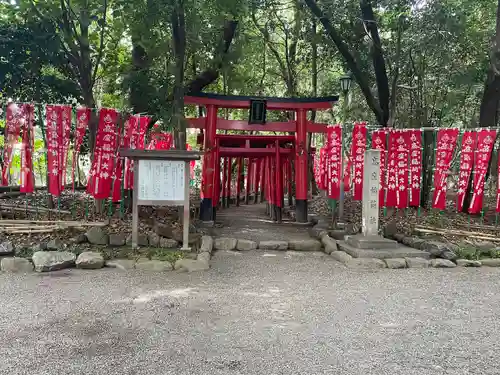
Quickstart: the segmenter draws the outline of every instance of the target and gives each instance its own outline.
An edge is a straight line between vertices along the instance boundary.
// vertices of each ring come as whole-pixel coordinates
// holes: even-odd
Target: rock
[[[99,269],[104,267],[104,259],[101,253],[95,252],[83,252],[77,257],[76,264],[77,268],[84,269]]]
[[[352,258],[346,265],[350,268],[362,268],[377,269],[386,268],[386,263],[383,261],[379,259],[371,258]]]
[[[445,244],[441,242],[435,241],[425,241],[425,242],[421,244],[421,248],[420,249],[428,252],[432,255],[436,257],[440,257],[442,253],[448,250]]]
[[[338,250],[337,242],[336,240],[331,238],[328,234],[321,239],[322,243],[324,246],[324,251],[326,254],[330,254]]]
[[[14,253],[14,247],[10,241],[5,241],[1,243],[0,244],[0,256],[2,256],[9,255]]]
[[[262,250],[287,250],[288,248],[288,242],[286,241],[261,241],[259,242],[259,246],[258,248]]]
[[[429,264],[429,261],[423,258],[405,258],[406,263],[408,268],[428,268]]]
[[[126,243],[127,237],[125,234],[121,233],[115,233],[109,235],[109,245],[112,246],[124,246]]]
[[[2,258],[0,265],[1,271],[7,272],[11,272],[15,273],[18,272],[23,273],[32,272],[34,267],[32,263],[28,260],[24,258],[9,257],[5,258]]]
[[[455,260],[459,257],[452,251],[446,250],[441,253],[441,258],[448,260]]]
[[[222,238],[217,238],[215,239],[215,243],[214,245],[216,250],[233,250],[236,248],[238,240],[234,238],[230,238],[220,237]]]
[[[322,226],[316,225],[315,226],[309,229],[308,232],[311,237],[316,239],[320,240],[324,237],[322,236],[328,235],[328,229]]]
[[[194,272],[198,271],[207,270],[210,268],[209,263],[204,261],[188,259],[180,259],[176,261],[174,269],[184,271],[190,272]]]
[[[475,243],[475,247],[479,250],[481,254],[487,254],[489,255],[491,251],[495,249],[495,244],[491,242],[487,241],[479,241]]]
[[[242,251],[246,251],[253,250],[257,249],[258,244],[254,241],[242,239],[238,239],[236,247],[237,250]]]
[[[47,250],[54,251],[56,251],[63,250],[65,246],[61,239],[56,238],[49,241],[46,246]]]
[[[392,269],[399,269],[406,268],[407,266],[406,260],[403,258],[388,258],[390,259],[385,259],[385,262],[387,266],[387,268]]]
[[[154,260],[142,260],[140,259],[136,262],[135,267],[136,269],[150,271],[160,272],[167,271],[171,271],[173,268],[171,263],[166,261]]]
[[[417,238],[409,236],[405,236],[402,240],[401,243],[402,243],[407,246],[414,248],[418,248],[415,245],[416,240],[421,240]]]
[[[177,241],[172,239],[161,237],[160,236],[160,240],[159,244],[160,248],[174,249],[178,247],[178,245]]]
[[[482,263],[479,261],[475,260],[461,259],[457,259],[456,262],[457,266],[462,267],[481,267]]]
[[[336,260],[344,264],[346,264],[353,259],[351,255],[348,254],[343,251],[332,251],[330,255]]]
[[[401,233],[397,233],[392,236],[396,241],[401,242],[404,240],[405,236],[405,235]]]
[[[71,241],[72,243],[77,244],[87,243],[88,241],[88,239],[86,235],[84,234],[79,234],[78,236],[74,237]]]
[[[97,226],[89,229],[85,234],[88,240],[91,244],[98,245],[107,245],[108,243],[108,236],[104,231],[102,227],[97,227]]]
[[[33,254],[32,259],[35,267],[35,271],[39,272],[43,272],[54,271],[66,268],[73,267],[75,264],[76,257],[73,253],[65,251],[53,251],[49,252],[45,251],[38,251]]]
[[[202,236],[201,241],[201,245],[199,251],[200,253],[205,252],[212,253],[214,245],[214,241],[212,237],[210,236]]]
[[[151,232],[153,233],[149,233],[148,238],[148,242],[150,246],[154,247],[158,247],[160,244],[160,238],[161,238],[157,233]]]
[[[426,243],[425,242],[425,240],[421,238],[417,237],[410,237],[411,239],[407,246],[414,247],[412,248],[418,249],[422,249],[422,244]]]
[[[136,262],[134,260],[124,259],[113,259],[115,260],[110,260],[105,263],[105,267],[116,268],[122,270],[127,270],[134,269],[135,265]]]
[[[170,225],[159,222],[155,222],[153,230],[154,228],[155,233],[162,237],[169,238],[173,238],[173,234],[174,230]]]
[[[149,242],[148,235],[144,234],[138,234],[137,241],[137,245],[141,247],[145,247],[149,246]],[[131,234],[127,236],[126,243],[127,245],[131,245],[132,243],[132,234]]]
[[[384,236],[388,238],[393,239],[394,237],[398,232],[397,221],[393,220],[391,221],[389,221],[385,226],[383,230]]]
[[[47,243],[43,242],[42,242],[35,244],[31,247],[32,253],[36,252],[37,251],[42,251],[47,250]]]
[[[345,240],[346,232],[342,230],[330,230],[328,233],[329,236],[333,239],[342,241]]]
[[[196,259],[200,261],[203,261],[208,263],[210,259],[210,253],[208,252],[201,252],[203,253],[199,253]]]
[[[441,259],[437,258],[439,259],[431,259],[429,265],[430,263],[430,267],[437,268],[452,268],[456,267],[456,264],[446,259]]]
[[[288,243],[288,249],[292,250],[303,251],[317,251],[321,250],[321,242],[317,240],[313,239],[305,239],[303,240],[290,240]]]
[[[489,258],[487,259],[482,259],[481,262],[482,266],[491,267],[500,267],[500,258]]]

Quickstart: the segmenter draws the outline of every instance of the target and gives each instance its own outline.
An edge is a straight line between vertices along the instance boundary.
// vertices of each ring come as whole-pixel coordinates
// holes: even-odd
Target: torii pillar
[[[200,220],[205,221],[212,221],[215,217],[215,209],[213,205],[215,174],[215,146],[217,115],[217,107],[214,105],[207,105],[207,113],[205,130],[204,145],[203,149],[204,153],[202,175],[202,190],[203,195],[200,204]]]
[[[298,109],[297,112],[296,131],[295,156],[295,173],[296,203],[296,221],[300,223],[307,223],[308,221],[307,193],[308,189],[308,169],[307,136],[307,124],[306,109]]]

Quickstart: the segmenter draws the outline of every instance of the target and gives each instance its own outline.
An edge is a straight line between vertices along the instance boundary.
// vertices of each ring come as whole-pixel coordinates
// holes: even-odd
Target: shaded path
[[[307,226],[301,226],[289,221],[284,221],[280,224],[273,222],[265,213],[265,204],[251,204],[249,205],[233,206],[228,209],[219,209],[217,213],[217,218],[216,222],[224,227],[215,229],[214,234],[220,237],[232,237],[257,241],[280,240],[289,240],[309,238]]]

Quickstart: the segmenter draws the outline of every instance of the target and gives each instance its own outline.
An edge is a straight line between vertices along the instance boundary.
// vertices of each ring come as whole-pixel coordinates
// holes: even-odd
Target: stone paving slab
[[[228,237],[249,240],[258,242],[263,241],[271,241],[275,240],[284,241],[309,239],[308,226],[299,226],[292,222],[285,220],[280,224],[272,221],[265,213],[266,208],[265,204],[251,204],[247,205],[241,205],[238,207],[233,206],[226,209],[219,209],[217,213],[216,223],[223,225],[222,229],[217,227],[212,230],[215,237]]]
[[[401,246],[396,247],[398,248],[380,249],[373,250],[367,249],[361,249],[354,247],[350,245],[344,241],[338,241],[338,245],[340,250],[344,251],[350,255],[354,258],[374,258],[378,259],[397,258],[409,258],[416,257],[428,259],[430,255],[429,253],[419,250],[407,247]]]

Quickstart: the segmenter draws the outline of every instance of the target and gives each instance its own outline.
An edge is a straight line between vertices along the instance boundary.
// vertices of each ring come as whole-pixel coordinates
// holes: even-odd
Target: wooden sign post
[[[182,250],[188,251],[189,229],[190,207],[189,199],[190,177],[190,162],[194,160],[200,160],[200,152],[174,150],[170,151],[152,150],[122,149],[119,154],[134,160],[134,178],[132,224],[132,247],[137,249],[138,241],[138,212],[139,206],[183,206],[183,241]]]

